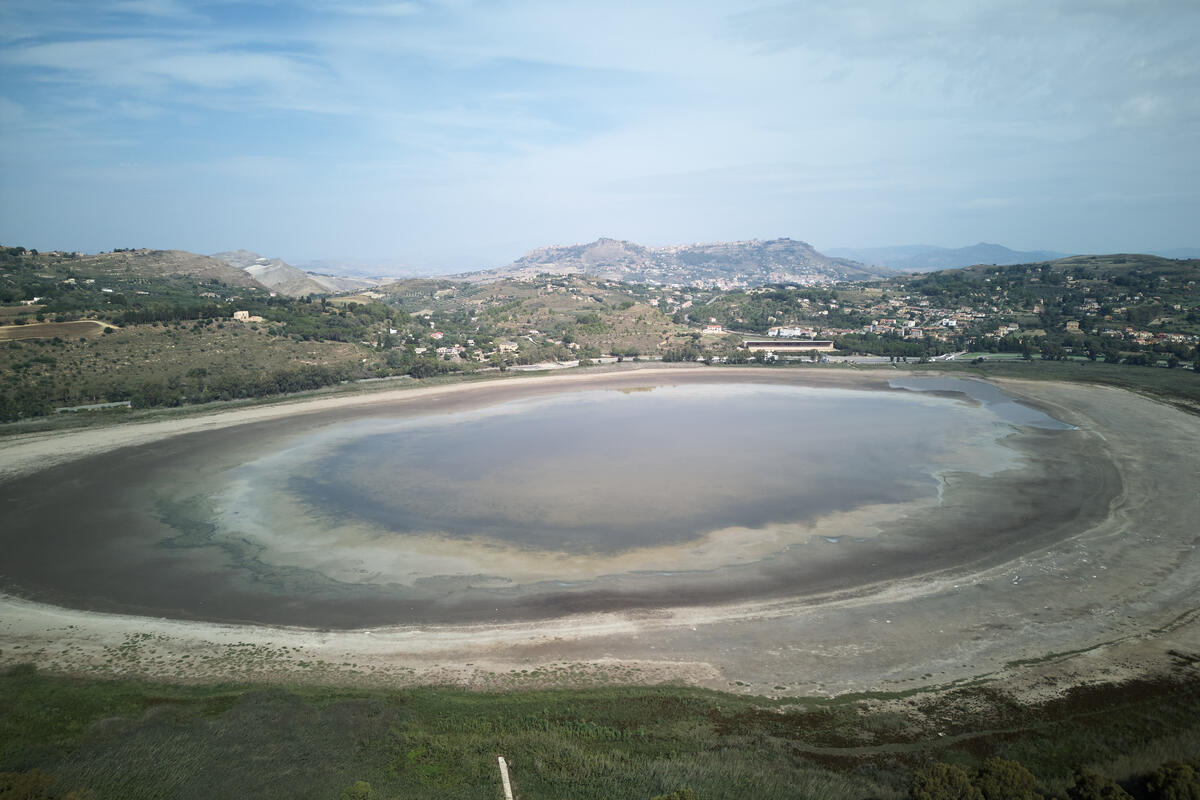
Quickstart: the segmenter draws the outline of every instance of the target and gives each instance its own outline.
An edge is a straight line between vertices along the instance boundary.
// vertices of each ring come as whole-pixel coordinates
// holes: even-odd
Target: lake
[[[1059,461],[1075,447],[1072,428],[977,381],[908,380],[883,391],[808,386],[798,382],[688,380],[676,384],[543,393],[434,408],[325,413],[172,439],[69,464],[0,487],[6,518],[4,580],[9,590],[38,600],[94,609],[193,618],[341,627],[417,622],[542,617],[587,610],[714,602],[838,590],[967,558],[984,559],[1059,535],[1082,511],[1054,500],[1086,492],[1087,470],[1045,470],[1046,459]]]

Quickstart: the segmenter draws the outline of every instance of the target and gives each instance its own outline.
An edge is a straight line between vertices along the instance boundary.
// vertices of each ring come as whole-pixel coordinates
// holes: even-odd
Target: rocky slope
[[[779,283],[810,284],[869,279],[891,275],[889,270],[824,255],[805,242],[784,238],[765,241],[756,240],[658,247],[647,247],[632,242],[603,238],[588,244],[536,248],[508,266],[459,276],[476,283],[502,278],[530,278],[539,274],[584,274],[626,282],[685,285],[728,288]]]
[[[299,269],[278,258],[269,258],[241,249],[216,254],[212,257],[243,271],[272,290],[281,294],[296,297],[314,294],[328,294],[367,288],[377,285],[378,281],[369,279],[313,274]]]

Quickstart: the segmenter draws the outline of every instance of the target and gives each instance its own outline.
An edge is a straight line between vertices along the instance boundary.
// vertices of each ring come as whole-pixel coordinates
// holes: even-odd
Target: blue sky
[[[537,2],[266,0],[231,3],[179,0],[4,0],[0,7],[0,241],[46,249],[179,248],[208,253],[240,247],[291,260],[350,256],[446,270],[500,265],[537,245],[588,241],[603,235],[651,244],[790,236],[824,247],[923,243],[960,246],[987,239],[1018,248],[1089,252],[1142,251],[1197,245],[1200,210],[1200,4],[1192,0],[1052,0],[732,2]]]

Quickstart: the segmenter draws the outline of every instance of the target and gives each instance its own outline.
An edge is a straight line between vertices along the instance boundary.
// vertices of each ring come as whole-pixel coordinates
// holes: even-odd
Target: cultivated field
[[[29,316],[35,314],[45,307],[41,305],[17,305],[15,306],[0,306],[0,324],[8,324],[13,319],[22,316]]]
[[[36,339],[71,338],[87,337],[93,338],[102,334],[105,329],[116,327],[110,324],[93,320],[78,320],[80,321],[62,322],[32,323],[21,325],[0,326],[0,341],[12,341]]]

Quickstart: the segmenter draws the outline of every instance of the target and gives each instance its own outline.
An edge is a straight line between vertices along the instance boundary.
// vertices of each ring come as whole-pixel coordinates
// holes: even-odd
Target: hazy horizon
[[[88,251],[141,246],[211,253],[242,248],[293,262],[345,259],[448,272],[499,266],[538,246],[590,242],[603,235],[653,245],[789,236],[824,250],[928,242],[950,248],[993,241],[1014,249],[1080,253],[1153,252],[1195,247],[1194,220],[1200,217],[1200,64],[1190,53],[1200,29],[1200,6],[1186,2],[928,2],[898,7],[880,2],[724,2],[623,4],[326,1],[229,3],[200,0],[9,0],[0,9],[0,157],[5,177],[0,204],[0,241],[32,247]]]

